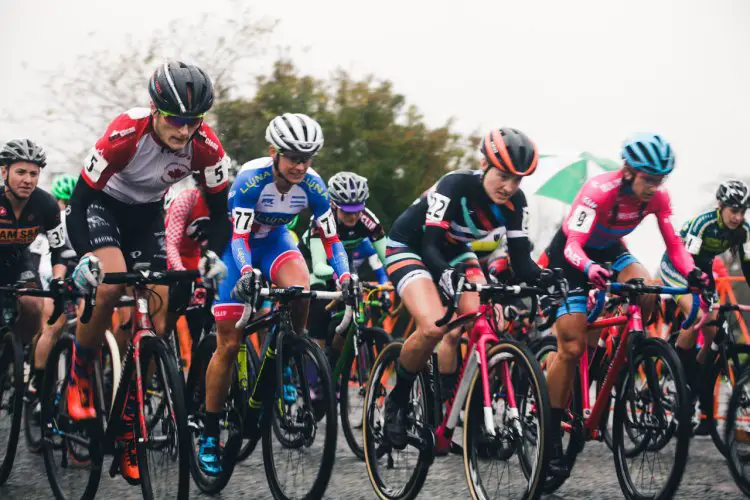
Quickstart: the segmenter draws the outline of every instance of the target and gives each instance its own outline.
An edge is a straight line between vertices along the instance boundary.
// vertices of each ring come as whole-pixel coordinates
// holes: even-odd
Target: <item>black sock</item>
[[[440,373],[441,382],[442,402],[447,402],[452,398],[458,382],[458,371],[451,373]]]
[[[34,385],[38,394],[41,390],[44,376],[45,369],[44,368],[38,369],[39,368],[34,368],[33,372],[34,380]]]
[[[203,437],[211,437],[218,438],[220,430],[219,427],[220,413],[206,412],[203,419],[204,425]]]
[[[549,423],[550,423],[548,436],[552,445],[555,446],[562,446],[561,423],[565,410],[566,409],[560,408],[556,408],[552,407],[554,408],[550,408],[550,418]]]
[[[418,374],[410,372],[403,367],[400,361],[399,361],[396,368],[397,378],[396,384],[391,394],[394,399],[399,402],[404,403],[408,400],[412,385]]]
[[[676,347],[676,350],[686,376],[686,381],[692,391],[695,393],[694,383],[696,378],[696,355],[695,350],[691,348],[687,349]]]

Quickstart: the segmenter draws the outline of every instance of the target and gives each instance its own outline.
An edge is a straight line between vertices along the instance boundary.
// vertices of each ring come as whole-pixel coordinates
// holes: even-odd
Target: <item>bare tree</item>
[[[196,21],[174,20],[147,40],[126,39],[121,45],[124,49],[118,53],[108,48],[96,48],[79,56],[73,65],[55,69],[41,76],[45,92],[55,106],[36,116],[6,116],[7,120],[18,123],[31,122],[42,127],[53,127],[54,142],[44,145],[54,155],[63,159],[65,166],[57,171],[76,170],[84,154],[115,116],[130,108],[148,104],[147,81],[157,65],[168,58],[197,64],[209,74],[214,85],[217,103],[248,92],[254,84],[258,73],[253,64],[266,49],[268,37],[277,24],[276,20],[260,19],[253,15],[251,8],[241,0],[230,0],[230,7],[219,13]]]

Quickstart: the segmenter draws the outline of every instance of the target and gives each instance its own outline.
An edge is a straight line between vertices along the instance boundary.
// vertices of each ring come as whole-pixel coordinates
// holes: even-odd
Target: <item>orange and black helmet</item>
[[[535,171],[538,161],[538,152],[535,144],[521,131],[511,128],[501,128],[493,130],[482,139],[480,150],[487,161],[489,166],[493,166],[513,175],[526,176],[530,175]]]

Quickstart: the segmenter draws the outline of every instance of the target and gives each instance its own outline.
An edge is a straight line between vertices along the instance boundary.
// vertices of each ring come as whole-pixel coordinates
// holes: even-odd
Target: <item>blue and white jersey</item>
[[[349,274],[346,252],[337,235],[336,221],[331,209],[326,186],[322,178],[310,167],[301,183],[292,186],[288,192],[281,193],[274,182],[272,157],[265,157],[250,161],[243,165],[229,192],[229,209],[233,222],[232,252],[240,270],[251,265],[250,252],[252,241],[265,238],[273,231],[291,222],[297,214],[309,206],[319,227],[328,258],[340,279]]]

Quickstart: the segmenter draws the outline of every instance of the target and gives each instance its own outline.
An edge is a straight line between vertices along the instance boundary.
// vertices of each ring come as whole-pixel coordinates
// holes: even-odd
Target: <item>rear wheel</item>
[[[739,376],[727,404],[726,423],[723,440],[726,445],[728,466],[735,482],[746,496],[750,496],[750,371],[746,370]]]

